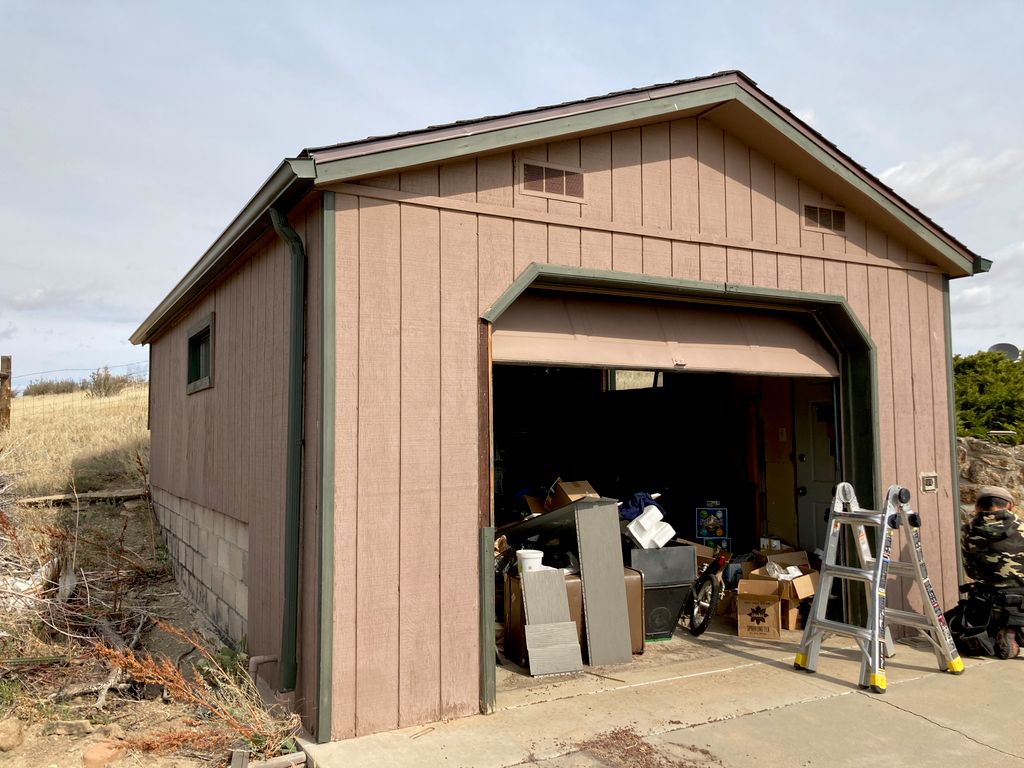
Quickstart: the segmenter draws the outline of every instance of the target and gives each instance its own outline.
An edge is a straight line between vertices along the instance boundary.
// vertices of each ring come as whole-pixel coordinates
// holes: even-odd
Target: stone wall
[[[226,637],[238,644],[247,634],[248,580],[248,527],[246,523],[177,497],[157,487],[151,487],[154,508],[161,526],[163,537],[176,581],[184,592]]]
[[[965,522],[974,505],[978,486],[989,484],[1002,486],[1008,489],[1017,500],[1018,505],[1024,503],[1024,446],[1014,446],[994,443],[970,437],[957,439],[957,447],[960,481],[961,522]]]

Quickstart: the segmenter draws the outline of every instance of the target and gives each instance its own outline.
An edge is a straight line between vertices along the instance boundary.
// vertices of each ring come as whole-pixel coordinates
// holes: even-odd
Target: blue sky
[[[566,101],[651,84],[738,68],[977,253],[996,261],[991,274],[953,282],[954,351],[972,352],[1006,340],[1024,347],[1024,314],[1017,312],[1024,280],[1024,3],[631,2],[407,3],[389,2],[95,2],[88,0],[0,0],[0,353],[15,356],[15,375],[67,369],[76,378],[101,365],[121,366],[147,360],[147,349],[131,346],[126,338],[212,242],[282,158],[308,147]]]

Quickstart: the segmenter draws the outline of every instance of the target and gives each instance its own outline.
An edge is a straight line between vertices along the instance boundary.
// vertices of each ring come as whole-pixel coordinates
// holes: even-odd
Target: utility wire
[[[76,372],[92,372],[105,367],[109,369],[125,368],[137,365],[148,365],[148,361],[139,361],[139,362],[117,365],[102,366],[89,368],[59,369],[25,374],[21,374],[16,376],[12,376],[12,380],[55,373]]]

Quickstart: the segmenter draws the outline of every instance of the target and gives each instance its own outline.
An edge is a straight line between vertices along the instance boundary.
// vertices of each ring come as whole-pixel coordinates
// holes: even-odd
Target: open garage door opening
[[[584,481],[603,499],[625,501],[638,492],[654,493],[674,534],[670,547],[685,541],[722,547],[737,556],[774,547],[813,559],[825,542],[827,518],[834,486],[839,479],[874,478],[873,350],[843,305],[768,294],[766,298],[644,297],[540,287],[526,289],[494,318],[490,334],[493,468],[493,520],[498,538],[513,548],[543,549],[545,566],[564,569],[570,608],[586,662],[588,636],[579,626],[579,586],[573,583],[580,543],[573,513],[548,514],[566,499],[551,495],[554,481]],[[506,560],[510,570],[498,574],[495,591],[500,647],[497,688],[507,704],[527,689],[526,600],[513,561]],[[691,652],[687,632],[669,620],[665,644],[650,644],[653,596],[645,574],[641,588],[639,644],[631,606],[629,616],[634,663],[643,666]],[[629,567],[636,546],[622,536],[623,562]],[[736,606],[719,630],[735,636]],[[734,585],[740,574],[732,569],[728,580]],[[632,605],[626,567],[627,607]],[[670,608],[677,618],[681,601]],[[841,594],[834,605],[842,613]]]

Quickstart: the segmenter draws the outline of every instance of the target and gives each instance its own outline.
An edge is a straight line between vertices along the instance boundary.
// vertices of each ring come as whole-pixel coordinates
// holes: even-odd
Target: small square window
[[[213,386],[214,342],[214,316],[212,312],[208,316],[190,328],[188,335],[187,358],[187,382],[186,393],[190,394]]]

